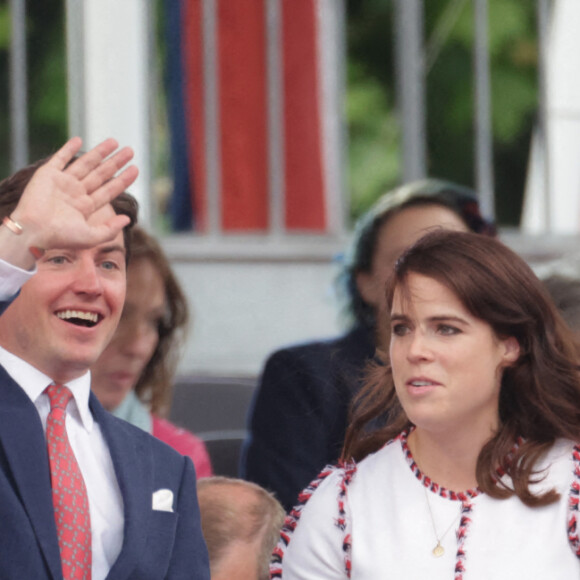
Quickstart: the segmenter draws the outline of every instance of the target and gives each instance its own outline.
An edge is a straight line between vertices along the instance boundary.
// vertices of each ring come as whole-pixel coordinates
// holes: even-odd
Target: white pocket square
[[[152,498],[152,510],[158,511],[173,512],[173,492],[168,489],[160,489],[153,493]]]

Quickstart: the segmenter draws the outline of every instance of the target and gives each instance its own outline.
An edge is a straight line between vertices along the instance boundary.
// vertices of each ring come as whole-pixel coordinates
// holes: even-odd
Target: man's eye
[[[66,262],[66,258],[63,256],[53,256],[48,259],[49,262],[55,264],[60,265],[58,264],[63,264]]]
[[[118,267],[116,263],[112,261],[105,261],[101,263],[101,267],[106,270],[114,270],[118,268]]]

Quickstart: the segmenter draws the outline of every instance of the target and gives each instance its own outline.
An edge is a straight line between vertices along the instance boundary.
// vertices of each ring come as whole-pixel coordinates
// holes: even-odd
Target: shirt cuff
[[[5,261],[0,259],[0,301],[5,301],[13,297],[21,288],[37,271],[36,266],[30,271],[19,268]]]

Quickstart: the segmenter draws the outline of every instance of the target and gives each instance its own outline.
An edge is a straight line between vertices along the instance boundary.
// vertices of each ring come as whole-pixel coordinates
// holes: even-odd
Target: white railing
[[[398,101],[402,123],[402,176],[405,181],[426,176],[425,80],[429,65],[427,52],[423,40],[423,20],[424,0],[394,0],[396,5],[395,16]],[[488,33],[488,0],[472,0],[474,9],[474,124],[475,132],[474,153],[476,177],[475,189],[479,192],[483,212],[489,217],[494,217],[494,207],[489,50],[487,45]],[[27,85],[25,20],[26,0],[10,0],[12,33],[11,38],[10,71],[11,167],[15,169],[28,163]],[[281,174],[282,154],[280,150],[281,134],[274,120],[280,118],[279,40],[280,24],[280,0],[267,1],[268,27],[268,79],[270,131],[269,155],[270,159],[270,228],[273,233],[283,233],[283,190]],[[206,35],[204,39],[206,83],[206,133],[208,208],[208,232],[219,233],[220,176],[216,87],[215,40],[210,33],[215,30],[215,4],[210,1],[203,2]],[[539,50],[538,85],[539,89],[538,138],[542,142],[543,166],[543,185],[545,231],[550,231],[551,183],[550,176],[547,95],[547,53],[551,0],[537,0],[537,13]],[[69,82],[69,107],[73,113],[86,103],[84,98],[75,98],[81,85]],[[450,0],[446,11],[451,15],[467,0]],[[336,210],[333,230],[341,231],[336,222],[341,211]],[[82,132],[82,123],[73,122],[79,115],[72,114],[70,119]],[[81,42],[69,34],[68,43]],[[343,200],[333,200],[339,206]]]

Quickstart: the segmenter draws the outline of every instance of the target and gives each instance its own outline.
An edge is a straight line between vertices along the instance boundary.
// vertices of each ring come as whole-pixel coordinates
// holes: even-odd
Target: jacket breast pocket
[[[138,569],[136,576],[140,580],[157,580],[166,576],[171,560],[179,514],[177,513],[152,510],[149,520],[151,525],[147,531],[147,538],[144,553],[139,560]]]

